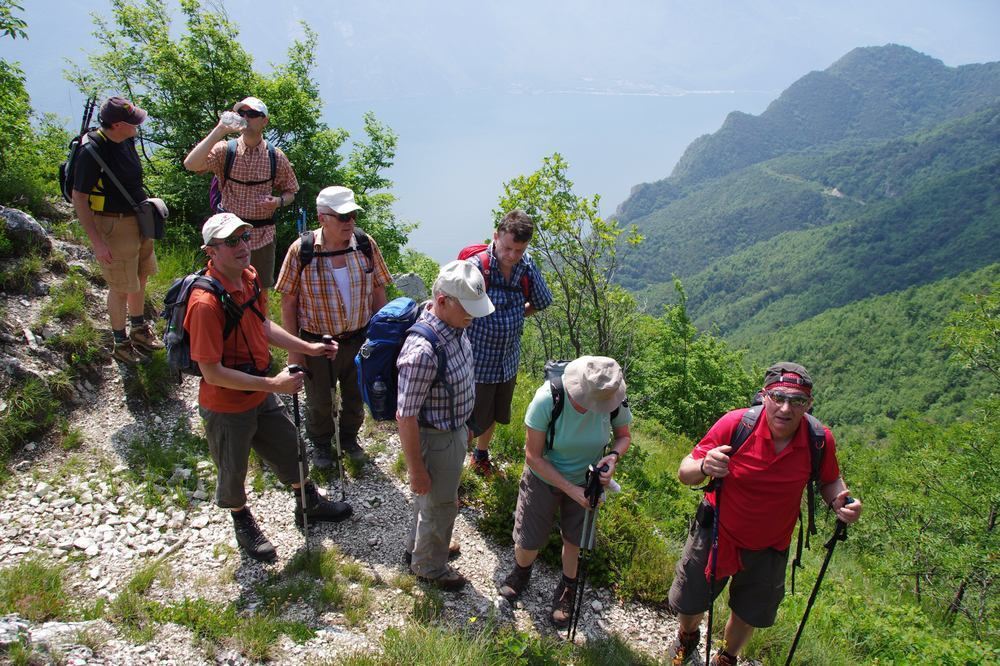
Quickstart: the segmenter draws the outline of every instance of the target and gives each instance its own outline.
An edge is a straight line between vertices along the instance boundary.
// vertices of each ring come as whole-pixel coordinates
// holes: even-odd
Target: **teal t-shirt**
[[[544,452],[544,457],[571,483],[582,486],[585,482],[587,467],[600,459],[603,449],[610,439],[612,428],[631,424],[632,415],[627,405],[622,405],[613,421],[610,414],[589,411],[580,414],[567,399],[556,423],[552,449]],[[534,430],[547,432],[552,413],[553,403],[550,385],[547,380],[536,392],[525,414],[525,425]]]

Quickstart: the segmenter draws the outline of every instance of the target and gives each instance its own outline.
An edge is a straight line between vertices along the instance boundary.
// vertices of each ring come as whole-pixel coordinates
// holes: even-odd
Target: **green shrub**
[[[54,317],[62,321],[84,321],[87,315],[86,307],[89,288],[86,279],[79,271],[74,270],[60,283],[53,287],[50,293],[50,299],[43,310],[43,317]]]
[[[0,417],[0,463],[5,463],[13,450],[47,431],[55,423],[60,407],[43,381],[32,378],[19,385],[12,386],[4,395],[4,400],[7,404],[7,409]]]
[[[88,317],[76,323],[67,331],[46,340],[46,344],[51,346],[64,354],[71,367],[76,368],[91,366],[105,361],[109,356],[107,345],[108,341],[104,332],[98,329]]]
[[[40,277],[43,267],[42,259],[34,254],[24,255],[6,263],[5,267],[0,270],[0,290],[12,294],[26,294],[30,292]]]
[[[0,570],[0,614],[16,614],[32,622],[42,622],[62,616],[67,608],[66,596],[63,588],[62,567],[50,565],[36,559],[25,559],[15,566]]]

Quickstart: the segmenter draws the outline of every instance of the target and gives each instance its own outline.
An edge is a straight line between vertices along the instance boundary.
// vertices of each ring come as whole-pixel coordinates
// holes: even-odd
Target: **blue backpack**
[[[355,359],[359,387],[363,400],[375,420],[395,420],[397,405],[398,373],[396,359],[409,333],[419,334],[430,342],[438,357],[438,370],[436,382],[443,382],[446,366],[446,359],[437,335],[426,323],[417,321],[421,309],[414,300],[406,297],[399,297],[383,306],[372,318],[368,326],[367,338]]]

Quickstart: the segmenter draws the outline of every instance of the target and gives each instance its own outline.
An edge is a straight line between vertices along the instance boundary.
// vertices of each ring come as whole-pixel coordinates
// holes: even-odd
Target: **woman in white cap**
[[[555,590],[551,620],[556,627],[565,627],[570,619],[570,611],[576,588],[578,555],[584,517],[590,501],[583,495],[587,470],[592,463],[597,469],[607,464],[607,470],[600,474],[601,484],[608,484],[622,455],[628,450],[631,440],[629,426],[632,416],[625,399],[626,384],[619,364],[609,357],[582,356],[566,365],[562,380],[563,407],[555,420],[551,447],[547,447],[546,438],[553,416],[554,401],[552,385],[548,380],[538,389],[526,413],[526,464],[521,478],[513,533],[515,565],[499,587],[499,593],[511,602],[516,601],[529,583],[532,566],[540,548],[548,541],[556,509],[559,510],[562,541],[562,578]],[[610,433],[614,437],[606,453]]]

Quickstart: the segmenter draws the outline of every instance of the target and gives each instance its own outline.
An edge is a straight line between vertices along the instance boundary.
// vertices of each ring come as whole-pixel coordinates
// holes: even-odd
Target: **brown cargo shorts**
[[[97,232],[108,246],[112,256],[112,262],[108,264],[100,263],[102,274],[110,289],[124,293],[134,293],[141,290],[140,280],[156,273],[158,268],[152,239],[143,238],[139,231],[137,218],[133,216],[124,216],[94,212],[94,219]]]

